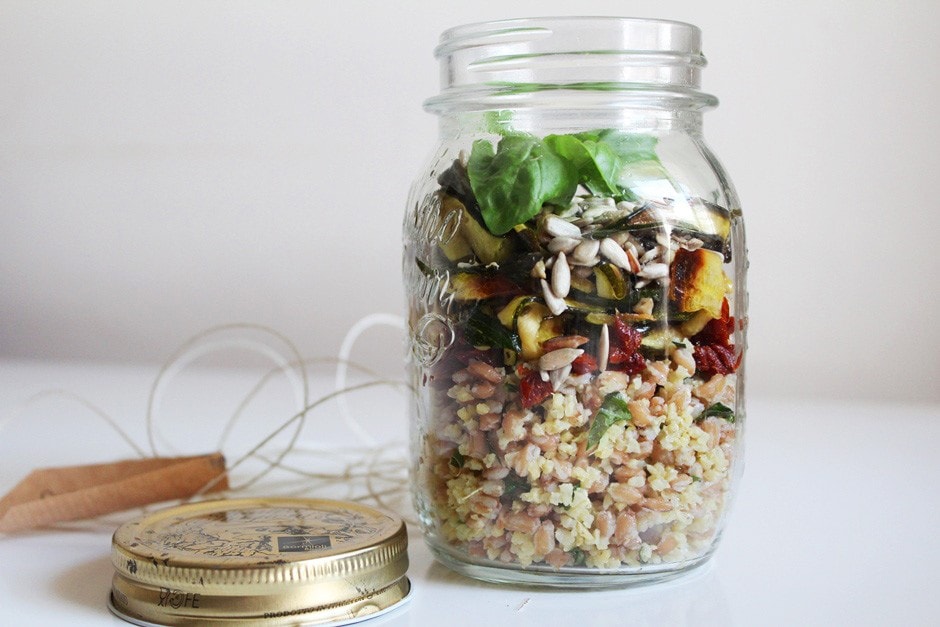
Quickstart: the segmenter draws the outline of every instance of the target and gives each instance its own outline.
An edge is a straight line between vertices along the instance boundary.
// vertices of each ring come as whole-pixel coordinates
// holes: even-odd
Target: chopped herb
[[[504,327],[496,317],[487,315],[476,307],[471,313],[465,328],[467,339],[472,345],[511,350],[518,352],[522,350],[518,335]]]
[[[581,548],[575,548],[568,552],[573,557],[573,564],[576,566],[583,566],[585,562],[586,558],[586,554]]]
[[[731,423],[735,423],[735,416],[733,410],[721,403],[716,403],[708,407],[699,417],[700,421],[712,416],[724,419]]]
[[[594,417],[588,433],[587,446],[589,450],[593,450],[599,443],[602,437],[613,424],[631,420],[632,416],[627,405],[627,401],[621,392],[612,392],[605,397],[603,402]]]
[[[531,490],[531,485],[523,478],[518,475],[513,471],[508,474],[504,480],[504,489],[503,498],[507,499],[511,501],[516,499],[522,494]]]
[[[466,460],[466,459],[459,451],[455,451],[451,457],[449,462],[450,466],[458,469],[462,468]]]
[[[691,478],[693,482],[699,482],[703,481],[702,477],[695,475],[691,475]]]

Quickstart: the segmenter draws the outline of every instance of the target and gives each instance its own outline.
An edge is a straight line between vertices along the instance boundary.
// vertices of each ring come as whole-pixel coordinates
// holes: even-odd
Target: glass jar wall
[[[425,104],[440,119],[440,145],[413,187],[405,220],[403,269],[408,304],[410,375],[414,390],[411,444],[414,501],[426,540],[438,559],[464,574],[488,580],[574,587],[615,586],[670,577],[705,562],[717,543],[741,466],[746,305],[744,232],[738,201],[729,179],[702,139],[702,113],[717,100],[699,91],[700,31],[691,24],[619,18],[559,18],[506,21],[460,27],[444,33],[436,53],[441,62],[442,92]]]

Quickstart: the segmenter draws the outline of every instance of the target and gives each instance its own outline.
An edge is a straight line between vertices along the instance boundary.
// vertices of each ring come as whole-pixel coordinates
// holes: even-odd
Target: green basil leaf
[[[503,235],[515,226],[534,217],[545,203],[565,205],[571,201],[577,186],[577,174],[573,166],[533,136],[521,134],[511,134],[501,138],[495,150],[489,141],[481,140],[474,141],[467,167],[473,193],[479,205],[484,222],[490,232],[496,235]]]
[[[628,200],[638,200],[632,190],[642,186],[647,188],[653,183],[662,183],[655,185],[656,193],[667,196],[676,194],[680,189],[662,164],[656,152],[658,140],[655,136],[630,133],[617,130],[608,129],[598,132],[596,141],[606,145],[619,157],[620,165],[615,181],[622,192],[621,198]]]
[[[545,144],[559,155],[574,165],[577,171],[579,180],[592,194],[600,196],[617,196],[620,190],[616,183],[622,166],[620,159],[611,146],[605,143],[573,135],[550,135],[545,138]]]
[[[522,351],[519,336],[503,326],[497,318],[487,315],[479,308],[475,308],[471,313],[465,328],[467,340],[474,346],[483,346],[494,348],[508,349],[517,352]]]
[[[716,417],[724,419],[731,423],[735,423],[735,418],[734,411],[730,408],[721,403],[715,403],[709,407],[699,416],[699,420],[703,420],[709,417]]]
[[[498,135],[505,135],[513,133],[512,124],[513,114],[512,110],[491,110],[484,113],[484,127],[487,132]]]
[[[587,444],[587,450],[593,450],[598,445],[602,437],[613,424],[631,420],[632,416],[627,404],[627,399],[619,392],[613,392],[607,395],[595,415],[588,433]]]
[[[613,151],[624,165],[640,161],[659,161],[655,150],[658,140],[655,136],[629,133],[622,131],[610,129],[600,131],[583,133],[577,137],[605,144]]]

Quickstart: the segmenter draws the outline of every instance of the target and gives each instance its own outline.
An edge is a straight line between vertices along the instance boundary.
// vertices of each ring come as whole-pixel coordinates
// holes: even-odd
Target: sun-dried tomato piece
[[[638,350],[641,344],[642,338],[642,334],[630,325],[621,317],[615,317],[613,325],[614,335],[614,339],[625,352],[632,353]]]
[[[740,364],[740,356],[735,357],[733,347],[718,345],[701,345],[694,348],[694,356],[697,371],[705,375],[720,374],[729,374],[735,372]]]
[[[613,324],[613,332],[610,343],[608,362],[610,369],[624,372],[631,375],[641,372],[646,367],[646,360],[638,351],[642,341],[642,334],[627,323],[622,317],[615,317]]]
[[[692,341],[695,345],[694,356],[697,371],[705,375],[718,374],[729,374],[735,372],[740,363],[741,355],[735,356],[735,351],[731,339],[734,330],[735,320],[730,314],[730,308],[728,300],[724,299],[722,305],[721,316],[709,321],[699,333],[692,337]]]
[[[722,310],[721,317],[709,321],[701,331],[692,338],[693,343],[700,346],[711,345],[731,346],[730,338],[734,331],[735,319],[730,316],[730,310],[728,300],[724,299],[722,306]]]
[[[634,375],[642,372],[646,365],[646,359],[638,352],[627,353],[618,347],[611,347],[609,361],[610,369],[623,372],[630,375]]]
[[[598,364],[595,358],[591,354],[584,353],[575,359],[572,363],[572,373],[579,375],[594,372],[598,370]]]
[[[551,395],[553,388],[550,381],[543,381],[540,375],[537,371],[528,371],[521,376],[519,386],[520,399],[524,408],[529,408],[539,404]]]

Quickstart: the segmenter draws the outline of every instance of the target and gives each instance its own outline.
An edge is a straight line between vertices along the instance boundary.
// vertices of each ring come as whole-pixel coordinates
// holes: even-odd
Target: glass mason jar
[[[404,223],[404,276],[408,305],[410,374],[414,389],[411,444],[414,501],[426,541],[437,558],[458,571],[484,580],[570,587],[619,586],[671,577],[706,562],[718,541],[742,462],[746,250],[739,203],[730,181],[702,138],[702,115],[717,99],[700,91],[700,30],[672,21],[612,18],[537,18],[469,25],[445,31],[435,52],[441,63],[442,92],[425,104],[440,119],[440,143],[426,169],[415,182]]]

